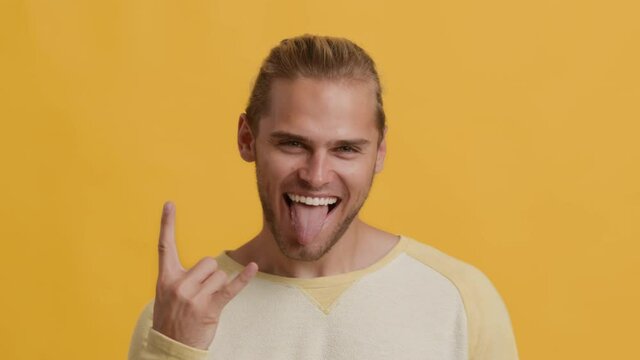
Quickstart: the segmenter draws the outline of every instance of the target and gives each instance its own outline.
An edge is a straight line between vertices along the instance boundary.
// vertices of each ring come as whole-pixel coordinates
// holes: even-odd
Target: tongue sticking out
[[[298,203],[293,203],[291,206],[291,215],[293,226],[298,238],[298,241],[302,244],[308,244],[318,235],[322,228],[328,213],[328,206],[311,206]]]

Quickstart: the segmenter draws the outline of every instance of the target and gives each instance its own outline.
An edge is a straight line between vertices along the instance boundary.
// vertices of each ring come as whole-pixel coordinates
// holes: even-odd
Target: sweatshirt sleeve
[[[461,296],[467,316],[468,356],[469,360],[518,360],[518,352],[510,318],[505,304],[493,284],[485,274],[473,266],[463,262],[427,245],[414,241],[409,244],[408,249],[409,254],[440,273],[451,281],[457,288]]]
[[[203,360],[207,359],[208,351],[197,349],[181,343],[162,334],[152,328],[153,310],[154,303],[152,300],[143,310],[138,320],[131,339],[128,356],[128,360]]]
[[[461,290],[465,297],[464,301],[468,316],[469,348],[469,360],[517,360],[518,356],[515,339],[509,315],[506,306],[498,292],[486,275],[470,265],[466,277],[467,281]]]

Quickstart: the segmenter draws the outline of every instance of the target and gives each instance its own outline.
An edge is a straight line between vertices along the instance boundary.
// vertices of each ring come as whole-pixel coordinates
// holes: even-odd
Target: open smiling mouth
[[[339,205],[342,200],[337,197],[306,197],[297,195],[290,193],[285,193],[281,196],[283,196],[285,202],[290,209],[294,203],[306,206],[328,206],[328,213],[330,213]]]
[[[311,243],[320,232],[332,213],[342,201],[337,197],[308,197],[286,192],[283,196],[284,200],[288,207],[292,226],[297,236],[298,242],[303,245]]]

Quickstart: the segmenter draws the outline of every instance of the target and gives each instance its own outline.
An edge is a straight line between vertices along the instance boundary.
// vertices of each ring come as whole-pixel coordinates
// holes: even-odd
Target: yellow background
[[[377,226],[421,240],[479,267],[492,279],[508,304],[522,359],[573,359],[638,358],[640,231],[640,125],[640,8],[635,1],[326,1],[41,1],[3,1],[0,7],[0,142],[1,146],[0,357],[10,359],[124,359],[137,314],[153,295],[156,268],[156,244],[161,205],[166,198],[177,203],[179,248],[185,265],[193,265],[200,257],[238,246],[259,230],[260,213],[252,164],[243,163],[236,152],[235,129],[261,60],[279,40],[306,32],[348,37],[365,47],[379,64],[389,122],[389,152],[385,170],[377,179],[362,218]]]

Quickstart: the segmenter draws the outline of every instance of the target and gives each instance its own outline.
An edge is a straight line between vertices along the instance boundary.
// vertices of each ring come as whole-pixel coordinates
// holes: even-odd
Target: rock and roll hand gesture
[[[192,347],[206,350],[213,341],[223,307],[239,293],[256,274],[258,267],[253,261],[247,265],[240,274],[229,282],[227,273],[219,269],[216,260],[210,257],[203,258],[195,266],[188,270],[184,269],[180,262],[175,241],[175,207],[173,203],[165,202],[163,209],[158,247],[159,257],[159,269],[156,288],[156,294],[153,315],[153,329],[175,340]]]

